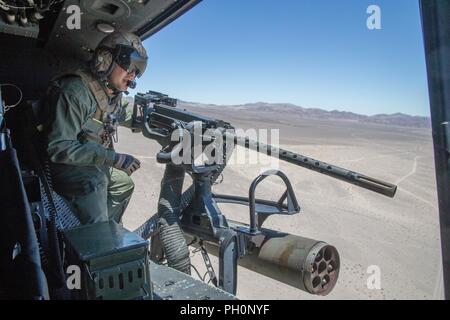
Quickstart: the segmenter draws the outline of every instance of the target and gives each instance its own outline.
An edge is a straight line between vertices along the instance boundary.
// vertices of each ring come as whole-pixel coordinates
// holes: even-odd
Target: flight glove
[[[113,167],[117,169],[121,170],[125,172],[130,176],[133,172],[140,168],[140,161],[132,156],[127,154],[116,153],[114,162]]]

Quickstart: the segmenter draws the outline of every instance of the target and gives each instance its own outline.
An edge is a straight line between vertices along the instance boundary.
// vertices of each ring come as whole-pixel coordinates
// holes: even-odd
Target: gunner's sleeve
[[[101,145],[93,141],[79,141],[78,138],[82,126],[95,111],[95,104],[87,89],[79,78],[72,78],[71,81],[64,80],[61,85],[51,90],[48,102],[53,113],[53,121],[49,130],[47,151],[52,162],[66,164],[83,166],[104,165],[112,166],[115,154],[114,150],[108,149]]]

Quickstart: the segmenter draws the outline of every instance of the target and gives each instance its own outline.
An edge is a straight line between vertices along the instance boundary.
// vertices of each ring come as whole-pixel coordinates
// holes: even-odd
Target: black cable
[[[204,280],[202,279],[204,279],[200,274],[196,267],[194,265],[190,264],[190,267],[194,269],[194,270],[197,274],[200,280],[201,279],[203,282]]]

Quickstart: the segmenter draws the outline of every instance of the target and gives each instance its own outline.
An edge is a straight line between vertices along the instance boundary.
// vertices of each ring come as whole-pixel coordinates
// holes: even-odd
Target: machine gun
[[[189,244],[200,248],[211,279],[222,289],[234,294],[237,286],[237,264],[312,294],[327,295],[334,287],[339,276],[340,260],[337,248],[324,242],[263,228],[262,223],[272,214],[292,215],[301,211],[290,181],[284,173],[278,170],[270,170],[256,177],[250,185],[248,197],[212,194],[211,187],[224,169],[233,149],[236,144],[275,156],[284,161],[313,170],[390,197],[395,196],[396,186],[364,175],[295,153],[235,135],[233,126],[227,122],[195,114],[176,107],[176,100],[157,92],[150,91],[145,94],[136,94],[134,103],[132,125],[133,131],[142,131],[143,135],[160,143],[163,149],[156,155],[157,162],[180,166],[193,177],[193,184],[181,195],[179,223]],[[287,188],[278,201],[256,199],[256,189],[259,183],[268,177],[274,175],[280,177]],[[229,203],[249,206],[249,225],[227,219],[216,204]],[[155,215],[135,231],[144,238],[149,238],[155,234],[157,226]],[[206,249],[219,257],[219,276],[218,283],[206,253]],[[199,165],[194,161],[198,154],[190,152],[199,146],[202,154],[209,148],[209,155],[206,162]]]

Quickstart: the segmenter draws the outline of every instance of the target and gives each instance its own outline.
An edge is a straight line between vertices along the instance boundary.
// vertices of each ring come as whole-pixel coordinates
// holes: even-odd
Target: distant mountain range
[[[345,120],[390,125],[421,128],[431,128],[431,121],[429,117],[413,116],[401,113],[387,114],[379,114],[371,116],[358,114],[351,112],[334,110],[328,111],[316,108],[304,108],[293,104],[283,103],[267,103],[261,102],[238,105],[229,105],[225,106],[210,104],[205,104],[181,101],[178,102],[181,107],[202,108],[209,108],[213,109],[224,108],[232,108],[237,111],[245,111],[251,113],[273,113],[274,115],[282,113],[285,114],[290,114],[307,119],[338,120]]]
[[[274,118],[278,113],[291,114],[306,119],[339,120],[354,121],[388,125],[421,128],[431,128],[431,122],[430,117],[414,116],[401,113],[387,114],[379,114],[371,116],[363,115],[351,112],[334,110],[328,111],[317,108],[306,108],[292,104],[286,103],[269,103],[261,102],[238,105],[220,105],[189,102],[178,100],[178,106],[192,109],[220,109],[227,108],[227,111],[231,110],[236,111],[244,111],[250,113],[257,113],[274,114]],[[131,97],[124,98],[132,104],[133,98]]]

